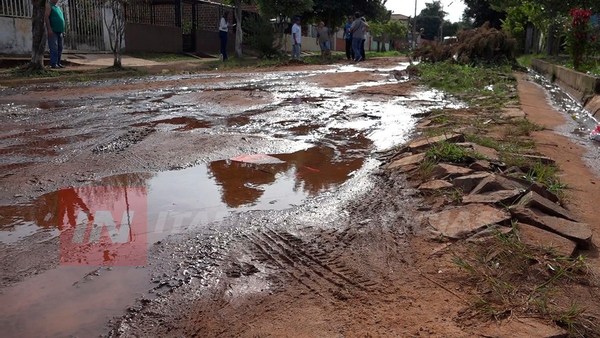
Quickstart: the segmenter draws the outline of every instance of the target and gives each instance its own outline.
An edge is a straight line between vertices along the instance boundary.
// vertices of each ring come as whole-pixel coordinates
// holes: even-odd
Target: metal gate
[[[196,17],[196,3],[194,2],[189,3],[184,1],[181,5],[181,23],[183,43],[183,52],[195,52],[196,48],[196,32],[197,28]]]
[[[67,24],[67,30],[65,34],[65,48],[68,49],[82,51],[103,51],[110,50],[110,46],[105,43],[104,33],[106,28],[104,20],[105,18],[105,8],[104,1],[100,0],[61,0],[59,3],[63,10]]]

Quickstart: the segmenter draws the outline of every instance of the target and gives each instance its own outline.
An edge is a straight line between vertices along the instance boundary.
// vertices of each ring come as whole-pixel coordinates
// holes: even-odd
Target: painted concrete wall
[[[549,63],[535,58],[532,62],[532,68],[560,86],[564,90],[581,102],[586,110],[596,118],[600,118],[600,77],[596,77],[575,71],[571,69]]]
[[[197,30],[196,33],[196,51],[200,53],[205,53],[215,55],[220,55],[220,41],[218,33],[213,31]],[[229,57],[232,57],[235,49],[235,34],[231,32],[228,34],[227,45],[227,49]]]
[[[32,28],[31,23],[31,19],[25,18],[4,17],[0,16],[0,53],[11,54],[30,54],[32,46],[31,30]]]
[[[128,52],[153,52],[176,53],[181,53],[183,48],[182,35],[182,29],[177,27],[156,26],[145,24],[137,24],[127,23],[125,31],[125,38],[126,46],[125,50]]]
[[[596,94],[600,94],[600,78],[578,72],[568,68],[552,64],[539,59],[533,59],[531,68],[547,77],[552,81],[557,83],[561,87],[583,103],[587,101]]]

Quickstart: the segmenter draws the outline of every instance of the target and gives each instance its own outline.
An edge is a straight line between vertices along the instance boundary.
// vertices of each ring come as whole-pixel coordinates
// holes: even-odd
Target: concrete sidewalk
[[[63,59],[69,63],[74,65],[102,67],[109,67],[113,65],[113,54],[106,53],[98,54],[76,53],[63,54]],[[157,66],[166,64],[166,62],[159,62],[138,58],[126,55],[122,55],[122,67],[134,67]]]

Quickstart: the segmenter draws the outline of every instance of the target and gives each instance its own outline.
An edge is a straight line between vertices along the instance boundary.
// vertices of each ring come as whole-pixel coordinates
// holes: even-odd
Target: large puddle
[[[88,130],[130,127],[160,128],[176,133],[204,132],[218,134],[246,134],[270,139],[275,150],[281,140],[295,144],[295,151],[265,154],[243,154],[210,162],[199,162],[179,170],[119,174],[77,187],[69,187],[43,195],[28,203],[0,207],[0,244],[9,249],[28,241],[55,241],[62,265],[3,290],[0,303],[13,305],[0,308],[0,325],[5,336],[88,336],[102,333],[110,316],[119,316],[134,299],[147,292],[148,271],[143,260],[137,260],[149,246],[171,234],[199,230],[234,213],[258,210],[281,210],[305,203],[308,199],[328,193],[333,195],[358,172],[365,169],[366,161],[373,152],[390,148],[407,140],[417,120],[414,116],[432,108],[452,106],[439,92],[417,91],[407,96],[371,99],[352,93],[358,88],[399,82],[385,73],[405,68],[407,64],[400,64],[394,68],[374,70],[383,74],[380,79],[345,87],[325,88],[305,81],[310,73],[284,73],[243,76],[237,84],[214,83],[210,89],[205,86],[163,89],[90,102],[89,109],[102,112],[103,118],[114,117],[115,121],[103,123],[101,118],[78,117]],[[199,104],[195,100],[206,90],[229,91],[268,100],[250,107],[230,102]],[[142,243],[144,250],[129,250],[102,244],[100,238],[127,244]],[[45,105],[36,109],[81,110],[62,103]],[[102,208],[120,211],[111,215],[113,224],[100,221]],[[335,68],[330,72],[355,72],[359,68],[345,66]],[[77,248],[63,246],[65,239],[77,244]],[[134,226],[141,215],[144,221],[142,226]],[[99,265],[118,265],[114,267],[97,269]],[[115,105],[121,108],[118,114],[113,112]],[[367,169],[373,170],[377,167],[371,163]]]

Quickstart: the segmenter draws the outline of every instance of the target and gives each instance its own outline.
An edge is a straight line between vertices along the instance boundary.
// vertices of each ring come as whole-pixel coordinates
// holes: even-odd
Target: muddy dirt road
[[[400,59],[378,59],[356,65],[298,66],[251,73],[216,73],[70,84],[66,83],[2,89],[0,97],[0,150],[2,154],[0,177],[0,303],[9,305],[0,308],[0,324],[5,336],[83,336],[104,334],[114,326],[113,334],[152,335],[163,333],[213,335],[255,335],[272,326],[271,335],[314,335],[319,332],[360,332],[343,310],[322,314],[323,309],[351,309],[360,303],[369,322],[378,320],[370,311],[385,315],[387,307],[411,302],[409,295],[397,300],[398,288],[423,286],[396,283],[411,256],[404,236],[416,230],[411,211],[419,206],[410,189],[378,179],[375,153],[407,141],[420,113],[435,107],[457,106],[439,93],[412,86],[399,72],[408,65]],[[130,228],[124,240],[138,245],[134,251],[95,245],[90,234],[89,246],[64,247],[65,238],[76,239],[81,224],[98,224],[90,214],[106,201],[123,202]],[[281,317],[291,320],[301,315],[297,332],[279,332],[271,321]],[[144,227],[132,227],[130,208],[144,211]],[[289,304],[274,317],[265,316],[273,304]],[[165,324],[170,316],[189,319],[175,322],[188,324],[175,328]],[[321,323],[337,319],[336,331]],[[381,331],[398,332],[398,327],[381,327]],[[174,298],[162,303],[165,293]],[[127,315],[110,325],[109,320]],[[145,313],[135,317],[142,305]]]

